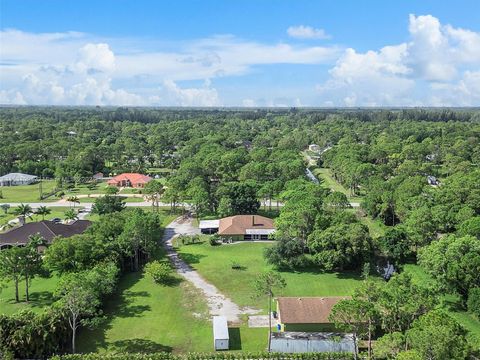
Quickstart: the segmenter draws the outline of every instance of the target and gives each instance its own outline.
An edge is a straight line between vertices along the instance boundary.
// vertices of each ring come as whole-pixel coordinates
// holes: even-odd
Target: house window
[[[256,241],[254,240],[260,240],[261,238],[259,234],[252,234],[252,240]]]

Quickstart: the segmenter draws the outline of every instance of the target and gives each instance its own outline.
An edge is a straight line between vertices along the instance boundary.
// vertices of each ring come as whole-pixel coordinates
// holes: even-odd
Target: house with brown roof
[[[281,331],[305,332],[328,331],[335,331],[334,324],[329,320],[329,316],[335,304],[348,297],[279,297],[277,300],[277,316]]]
[[[108,185],[113,186],[120,187],[124,187],[143,188],[148,183],[154,179],[146,175],[141,174],[137,173],[124,173],[114,177],[107,182]]]
[[[219,235],[224,238],[228,238],[234,241],[245,240],[249,241],[268,240],[271,235],[275,232],[275,226],[272,219],[258,215],[236,215],[216,220],[210,220],[200,221],[199,227],[202,233],[213,233],[218,232]]]
[[[55,223],[51,221],[43,220],[45,221],[27,223],[19,227],[14,228],[4,233],[0,233],[0,250],[1,250],[15,246],[25,246],[29,241],[31,236],[38,235],[44,239],[47,245],[52,243],[53,239],[57,237],[62,237],[67,238],[84,232],[91,224],[91,222],[87,220],[77,220],[69,225],[65,224]]]

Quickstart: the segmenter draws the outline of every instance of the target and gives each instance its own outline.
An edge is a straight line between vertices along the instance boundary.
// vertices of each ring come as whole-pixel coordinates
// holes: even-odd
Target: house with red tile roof
[[[107,182],[108,185],[113,186],[120,187],[124,187],[143,188],[149,182],[153,180],[152,178],[146,175],[141,174],[137,173],[124,173],[114,177]]]

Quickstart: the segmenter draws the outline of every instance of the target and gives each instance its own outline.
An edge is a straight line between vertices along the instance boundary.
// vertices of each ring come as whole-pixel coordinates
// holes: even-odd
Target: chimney
[[[255,226],[255,215],[252,215],[252,226]]]

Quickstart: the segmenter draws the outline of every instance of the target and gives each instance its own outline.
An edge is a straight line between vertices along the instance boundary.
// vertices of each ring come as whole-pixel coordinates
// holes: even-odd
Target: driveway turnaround
[[[172,240],[176,237],[183,234],[188,235],[200,234],[199,229],[192,225],[192,219],[187,217],[179,217],[167,226],[163,238],[164,245],[168,256],[178,273],[197,288],[200,289],[205,296],[211,316],[225,316],[228,321],[237,323],[241,322],[240,316],[244,314],[255,314],[260,311],[252,308],[241,308],[236,304],[224,295],[214,286],[201,277],[199,273],[193,269],[179,257],[172,244]]]

